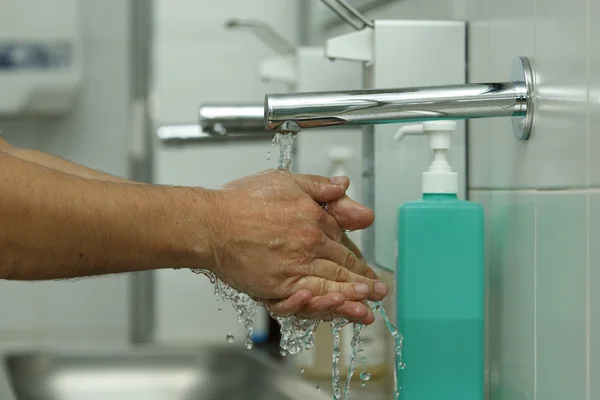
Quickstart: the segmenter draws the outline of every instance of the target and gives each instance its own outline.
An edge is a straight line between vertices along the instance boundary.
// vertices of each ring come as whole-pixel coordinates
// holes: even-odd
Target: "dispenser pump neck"
[[[458,174],[453,172],[448,160],[448,152],[451,147],[451,134],[457,130],[457,123],[453,121],[431,121],[423,124],[403,126],[396,135],[396,140],[401,141],[406,135],[427,135],[429,138],[429,146],[433,153],[432,160],[428,171],[423,173],[423,181],[422,190],[424,194],[458,194]]]

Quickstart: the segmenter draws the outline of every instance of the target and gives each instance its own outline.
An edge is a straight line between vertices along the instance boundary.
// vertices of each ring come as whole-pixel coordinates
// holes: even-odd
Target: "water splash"
[[[402,360],[403,336],[391,322],[388,317],[382,304],[380,302],[375,304],[374,310],[379,311],[385,322],[388,329],[391,334],[394,341],[395,363],[398,366],[394,370],[395,375],[397,375],[399,369],[404,369],[406,366]],[[400,397],[400,391],[395,392],[395,399],[398,400]],[[398,382],[398,378],[399,377],[395,376],[395,381]]]
[[[360,335],[364,329],[366,325],[354,323],[353,326],[353,336],[351,342],[351,346],[352,352],[346,380],[344,388],[344,398],[348,400],[350,393],[351,379],[355,372],[356,360],[359,353],[361,354],[365,351],[362,350],[361,343]]]
[[[366,359],[361,344],[360,334],[366,326],[354,323],[352,343],[352,357],[343,391],[340,385],[340,339],[339,334],[341,329],[349,323],[347,320],[340,318],[329,321],[333,338],[334,350],[333,354],[332,381],[335,400],[349,399],[350,391],[350,383],[355,370],[356,360],[359,354],[362,354],[363,368],[361,387],[372,377],[366,370]],[[282,356],[293,355],[310,350],[314,345],[314,334],[321,320],[317,319],[303,319],[295,316],[285,317],[275,316],[268,310],[272,317],[279,323],[281,335],[280,347]],[[264,306],[255,301],[245,294],[239,292],[220,280],[212,272],[193,268],[192,272],[206,276],[215,287],[215,293],[222,301],[231,303],[238,316],[238,321],[243,323],[249,332],[244,343],[247,349],[252,349],[254,344],[251,339],[256,313],[259,307]],[[273,144],[278,143],[280,147],[279,170],[290,170],[293,146],[295,135],[291,133],[278,133],[273,140]],[[398,363],[403,366],[402,359],[402,336],[389,320],[380,302],[370,304],[373,311],[379,311],[395,341],[395,351]],[[227,336],[227,340],[230,344],[236,339],[230,332]],[[321,392],[322,388],[318,386],[317,390]],[[398,391],[395,399],[399,398]],[[326,203],[323,208],[328,209]],[[303,368],[300,373],[305,373]]]
[[[207,277],[212,284],[215,284],[216,282],[216,276],[212,273],[206,270],[198,269],[191,269],[191,270],[194,274],[203,275]]]
[[[340,386],[340,367],[339,363],[340,359],[340,331],[348,322],[347,320],[339,319],[330,322],[331,329],[331,333],[333,337],[333,357],[332,374],[333,396],[334,400],[341,400],[342,392]]]

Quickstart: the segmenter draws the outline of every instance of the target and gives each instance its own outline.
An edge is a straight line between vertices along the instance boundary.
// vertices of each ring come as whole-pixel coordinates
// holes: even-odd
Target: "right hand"
[[[374,314],[366,302],[359,302],[347,301],[340,293],[330,293],[324,296],[318,296],[314,297],[306,291],[301,291],[296,293],[291,297],[281,302],[271,303],[269,308],[278,315],[291,315],[295,314],[309,318],[318,317],[322,319],[328,319],[335,315],[343,317],[352,321],[368,325],[374,322],[375,318]],[[374,221],[374,215],[371,209],[351,199],[347,195],[328,203],[328,211],[342,227],[350,231],[365,229],[371,226]],[[344,233],[341,243],[349,249],[360,259],[367,263],[358,247]],[[368,269],[365,276],[372,279],[379,279],[372,269]]]
[[[313,301],[332,298],[352,305],[366,300],[379,301],[386,295],[386,286],[377,281],[374,272],[350,250],[342,244],[343,231],[337,221],[316,203],[332,202],[343,197],[347,186],[347,180],[336,184],[326,178],[303,175],[296,175],[281,171],[268,171],[232,182],[216,193],[216,211],[212,232],[215,263],[213,271],[218,277],[233,287],[269,304],[276,304],[290,300],[297,296]],[[346,316],[342,308],[335,313]]]

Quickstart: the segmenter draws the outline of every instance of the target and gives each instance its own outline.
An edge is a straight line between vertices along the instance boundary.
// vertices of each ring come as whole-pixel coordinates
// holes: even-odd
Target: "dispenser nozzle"
[[[456,131],[458,126],[455,121],[431,121],[422,124],[408,125],[404,126],[396,133],[395,138],[398,142],[408,135],[414,135],[418,136],[425,135],[429,136],[429,146],[433,153],[433,159],[428,171],[423,174],[423,193],[451,193],[453,194],[458,192],[458,185],[457,174],[452,171],[447,156],[447,152],[451,147],[451,136],[452,132]]]

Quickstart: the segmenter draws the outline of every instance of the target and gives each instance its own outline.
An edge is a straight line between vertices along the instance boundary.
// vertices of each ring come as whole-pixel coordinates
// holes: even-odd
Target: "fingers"
[[[369,228],[373,223],[375,218],[373,210],[353,200],[346,196],[344,196],[334,201],[329,201],[328,206],[328,211],[336,220],[344,228],[351,231]]]
[[[329,238],[336,242],[341,242],[343,237],[344,232],[343,229],[333,217],[324,210],[320,209],[320,216],[318,222],[320,227],[326,235]]]
[[[339,293],[330,293],[324,296],[312,297],[309,292],[303,291],[299,291],[289,298],[282,301],[266,301],[265,303],[270,310],[275,314],[279,316],[299,315],[304,318],[316,318],[327,319],[333,317],[339,317],[367,325],[373,324],[374,316],[370,308],[365,303],[345,301],[344,296]]]
[[[341,244],[342,244],[348,248],[354,255],[362,261],[365,262],[365,258],[360,250],[356,245],[348,236],[345,232],[342,236],[341,240]]]
[[[329,293],[340,293],[349,301],[363,301],[368,299],[372,301],[381,301],[387,292],[387,288],[383,283],[374,281],[351,273],[345,269],[323,259],[319,269],[319,263],[313,262],[314,266],[312,276],[304,277],[298,280],[292,290],[298,290],[302,289],[309,290],[313,296],[323,296]],[[342,279],[346,277],[346,281],[337,281],[336,279]],[[349,282],[356,279],[359,283]],[[327,278],[318,277],[324,274]],[[364,283],[365,279],[368,283]],[[346,274],[346,276],[341,275]]]
[[[305,318],[319,318],[325,320],[330,320],[334,318],[344,318],[354,322],[364,323],[368,325],[374,321],[374,317],[373,313],[369,307],[363,303],[357,302],[344,301],[342,294],[334,294],[339,296],[334,303],[331,296],[333,294],[329,294],[321,297],[315,297],[298,313]]]
[[[324,260],[328,260],[346,269],[350,274],[340,270],[330,265],[322,266],[319,272],[326,274],[328,276],[318,275],[327,279],[331,279],[342,282],[368,283],[373,291],[377,277],[376,273],[369,267],[367,263],[360,259],[347,247],[332,240],[328,240],[321,248],[320,253],[316,255]],[[333,275],[334,269],[337,275]],[[335,276],[339,279],[331,278]],[[386,292],[381,295],[385,296]]]
[[[282,316],[297,314],[306,307],[313,297],[311,292],[307,290],[299,290],[285,300],[279,301],[262,300],[262,302],[266,304],[271,311],[277,315]],[[344,302],[343,296],[339,295],[343,299],[339,302],[340,306]]]
[[[349,186],[349,179],[346,177],[337,177],[329,179],[330,178],[315,175],[291,174],[296,183],[310,196],[317,202],[330,202],[341,198]]]
[[[366,305],[362,303],[358,302],[345,302],[344,304],[335,310],[335,313],[353,322],[361,323],[365,325],[369,325],[374,322],[375,318],[373,311]]]

